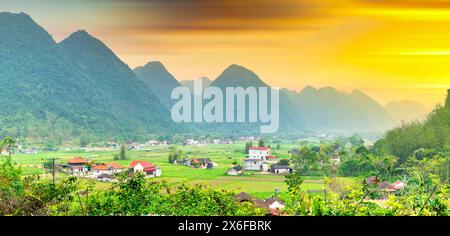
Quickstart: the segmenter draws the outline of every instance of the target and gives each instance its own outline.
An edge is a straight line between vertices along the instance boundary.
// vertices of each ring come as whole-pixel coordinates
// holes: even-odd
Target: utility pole
[[[54,186],[56,182],[55,176],[56,174],[56,162],[54,162],[60,158],[52,158],[50,159],[52,163],[52,181]]]
[[[52,158],[52,173],[53,185],[55,185],[55,158]]]

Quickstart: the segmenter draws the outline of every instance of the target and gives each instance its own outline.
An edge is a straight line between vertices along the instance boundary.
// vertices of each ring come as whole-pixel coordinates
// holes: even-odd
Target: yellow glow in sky
[[[38,1],[6,0],[0,2],[0,11],[27,12],[59,41],[74,31],[84,29],[104,42],[125,62],[133,68],[153,60],[161,61],[178,80],[189,80],[204,76],[214,79],[230,64],[240,64],[252,70],[270,85],[299,91],[308,84],[317,87],[332,86],[339,90],[348,91],[359,89],[373,97],[383,105],[393,100],[411,100],[418,101],[430,110],[438,103],[443,103],[446,91],[450,86],[450,1],[438,0],[403,0],[381,1],[357,0],[332,1],[292,0],[271,1],[267,0],[239,0],[199,1],[190,0],[160,1],[152,0],[146,1],[88,0],[66,1],[62,4],[49,0]]]

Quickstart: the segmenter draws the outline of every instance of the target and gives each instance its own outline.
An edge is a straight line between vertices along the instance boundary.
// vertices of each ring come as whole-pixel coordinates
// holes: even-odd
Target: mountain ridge
[[[182,86],[183,82],[178,81],[160,61],[151,61],[142,66],[131,69],[104,43],[84,30],[75,31],[59,43],[55,42],[49,33],[35,22],[26,14],[0,14],[0,80],[3,84],[0,92],[14,99],[14,104],[0,98],[0,125],[0,135],[8,134],[17,135],[25,134],[36,137],[48,134],[53,139],[64,140],[85,135],[93,137],[98,135],[104,138],[120,138],[134,139],[177,132],[186,133],[195,132],[199,134],[216,133],[226,135],[259,134],[259,123],[223,124],[174,124],[170,118],[170,110],[175,101],[170,99],[170,94],[174,87]],[[383,107],[373,99],[359,90],[354,90],[350,93],[341,92],[330,86],[315,88],[311,86],[306,86],[299,92],[284,89],[280,89],[280,128],[278,134],[309,135],[334,132],[379,132],[392,125]],[[231,64],[213,81],[203,78],[211,82],[210,86],[215,86],[223,89],[227,87],[271,87],[253,71],[241,65]],[[19,122],[24,128],[16,127]]]
[[[0,13],[0,81],[2,85],[0,91],[4,96],[0,97],[0,135],[38,137],[42,140],[51,140],[59,143],[83,137],[101,137],[105,139],[125,138],[134,139],[145,136],[150,132],[170,131],[172,127],[168,118],[161,113],[170,114],[162,108],[155,95],[148,91],[145,84],[136,78],[130,68],[126,65],[104,44],[84,31],[76,31],[60,43],[56,43],[48,32],[33,21],[27,14]]]

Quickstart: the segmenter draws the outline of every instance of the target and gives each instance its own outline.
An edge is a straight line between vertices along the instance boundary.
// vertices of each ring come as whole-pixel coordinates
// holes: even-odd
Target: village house
[[[243,168],[240,166],[235,166],[231,168],[227,171],[227,175],[234,176],[242,175],[243,173]]]
[[[392,183],[390,183],[386,181],[381,181],[378,177],[374,176],[369,176],[371,177],[366,178],[366,183],[369,185],[377,187],[380,192],[384,193],[385,198],[386,197],[390,194],[395,193],[399,191],[404,189],[406,187],[406,183],[402,181],[398,180]]]
[[[139,150],[143,147],[142,146],[141,144],[137,142],[134,142],[129,145],[129,149],[135,150]]]
[[[205,168],[212,169],[214,165],[215,167],[216,165],[208,158],[194,158],[190,160],[190,165],[191,165],[197,168]]]
[[[265,200],[258,198],[252,196],[247,193],[243,192],[241,192],[234,197],[235,201],[240,202],[248,202],[253,203],[256,207],[264,209],[266,211],[266,215],[280,215],[285,205],[282,201],[277,198],[273,196]]]
[[[160,142],[156,140],[150,140],[146,142],[146,145],[151,146],[155,146],[160,144]]]
[[[380,183],[380,179],[376,176],[370,176],[366,178],[366,184],[371,185],[378,185]]]
[[[288,174],[292,172],[292,170],[288,165],[274,164],[275,165],[271,165],[270,170],[271,173],[278,174]]]
[[[386,198],[391,194],[394,194],[402,190],[406,187],[406,183],[402,181],[398,180],[391,184],[389,182],[385,181],[379,183],[378,188],[383,194],[383,197]]]
[[[199,141],[192,139],[187,139],[183,141],[182,144],[185,145],[198,145],[199,143]]]
[[[188,158],[183,158],[182,163],[183,165],[187,166],[191,166],[191,160]]]
[[[110,174],[102,173],[103,174],[96,175],[96,178],[101,181],[110,182],[114,181],[114,176]]]
[[[112,162],[108,162],[110,163],[104,163],[96,165],[92,167],[92,171],[94,175],[107,174],[114,175],[115,173],[119,173],[125,170],[125,167],[119,164]]]
[[[406,187],[406,183],[402,181],[399,180],[395,181],[395,182],[391,184],[392,188],[396,190],[401,190],[405,188]]]
[[[89,170],[88,166],[90,162],[87,160],[81,157],[74,157],[67,162],[67,165],[71,172],[77,174],[83,174],[89,171]]]
[[[161,176],[161,171],[160,167],[148,162],[140,160],[135,160],[130,163],[129,168],[130,171],[142,173],[146,174],[148,176],[152,177],[156,177]]]
[[[277,156],[270,155],[268,156],[267,157],[266,161],[270,163],[275,163],[277,158]]]
[[[258,147],[253,146],[249,147],[247,158],[243,160],[243,165],[242,165],[244,170],[249,170],[266,172],[270,171],[269,164],[266,162],[273,162],[276,158],[277,157],[271,155],[271,151],[270,148],[266,147]]]
[[[297,148],[290,148],[292,149],[287,152],[290,154],[292,155],[290,156],[294,155],[298,155],[299,153],[299,149]]]
[[[265,200],[265,203],[268,205],[269,209],[274,210],[280,210],[284,208],[285,206],[284,202],[283,202],[279,199],[273,196]]]
[[[254,159],[248,158],[243,160],[243,166],[244,170],[262,171],[269,171],[268,164],[266,164],[264,160],[260,159]]]
[[[206,167],[208,169],[213,169],[213,165],[214,166],[212,162],[209,162]]]
[[[25,149],[21,151],[22,153],[27,154],[35,154],[39,151],[36,149],[31,148],[29,149]]]
[[[248,152],[248,158],[251,159],[260,159],[264,161],[266,161],[271,155],[271,149],[267,147],[260,147],[250,146]]]

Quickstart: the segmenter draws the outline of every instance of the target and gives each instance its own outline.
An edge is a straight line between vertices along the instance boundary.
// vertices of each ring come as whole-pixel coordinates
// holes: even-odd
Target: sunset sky
[[[23,12],[30,14],[35,21],[42,26],[59,42],[77,29],[84,29],[107,44],[121,59],[133,68],[154,60],[161,61],[178,80],[189,80],[204,76],[214,79],[230,64],[240,64],[254,71],[270,85],[299,91],[307,84],[315,87],[332,86],[341,91],[361,90],[373,97],[383,105],[393,100],[411,100],[418,101],[430,110],[438,103],[443,103],[446,91],[450,86],[450,0],[337,0],[333,1],[317,0],[221,0],[217,1],[197,0],[133,0],[129,1],[109,0],[71,0],[67,1],[47,0],[0,0],[0,11]]]

